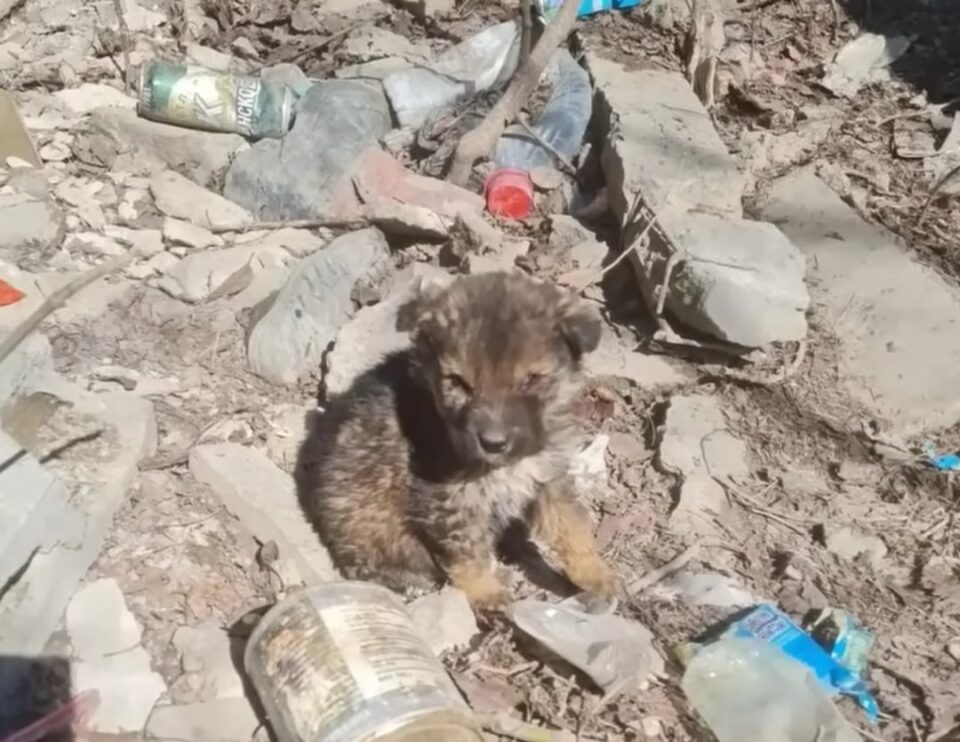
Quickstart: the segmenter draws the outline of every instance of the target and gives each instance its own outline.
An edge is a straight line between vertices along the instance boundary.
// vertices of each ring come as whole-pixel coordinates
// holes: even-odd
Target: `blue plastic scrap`
[[[582,17],[609,10],[625,10],[646,4],[647,0],[581,0],[578,16]],[[538,4],[541,14],[548,18],[556,12],[559,7],[563,4],[563,0],[538,0]]]
[[[937,454],[933,445],[929,443],[924,446],[924,451],[929,461],[936,469],[944,471],[960,471],[960,455],[955,453],[941,454]]]
[[[726,631],[725,635],[746,638],[756,638],[775,646],[789,656],[807,666],[824,689],[832,695],[839,693],[853,697],[864,710],[871,722],[876,722],[879,714],[877,703],[858,671],[844,665],[828,652],[788,616],[772,605],[763,604],[757,607],[743,618],[736,622]],[[834,654],[843,655],[842,650]]]

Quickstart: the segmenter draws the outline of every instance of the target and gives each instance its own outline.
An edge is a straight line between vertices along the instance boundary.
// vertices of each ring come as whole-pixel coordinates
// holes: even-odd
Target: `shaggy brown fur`
[[[550,285],[518,275],[498,273],[457,278],[447,285],[429,284],[401,313],[397,326],[411,330],[412,348],[393,355],[357,379],[350,390],[330,402],[301,448],[297,477],[301,503],[339,567],[348,577],[375,580],[397,589],[429,586],[445,576],[477,605],[500,605],[508,596],[495,571],[495,550],[508,525],[519,520],[554,553],[573,584],[599,595],[610,596],[617,590],[617,578],[596,552],[588,516],[574,498],[566,475],[569,462],[582,439],[572,408],[580,390],[580,357],[598,346],[600,319],[575,298]]]

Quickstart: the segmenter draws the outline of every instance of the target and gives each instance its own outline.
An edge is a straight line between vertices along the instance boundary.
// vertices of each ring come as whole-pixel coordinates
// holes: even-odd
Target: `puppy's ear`
[[[584,355],[598,348],[602,330],[602,324],[598,312],[574,295],[570,295],[561,303],[558,324],[559,329],[575,360],[579,360]]]
[[[417,278],[409,293],[409,298],[398,309],[396,328],[399,332],[415,332],[419,326],[429,319],[440,297],[453,280],[449,275],[427,277],[421,276]]]

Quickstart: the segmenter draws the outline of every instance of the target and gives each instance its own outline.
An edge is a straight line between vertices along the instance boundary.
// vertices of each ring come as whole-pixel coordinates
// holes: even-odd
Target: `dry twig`
[[[320,228],[343,229],[358,229],[369,226],[368,221],[361,219],[323,218],[307,218],[309,219],[269,221],[255,222],[247,225],[217,226],[212,227],[211,231],[217,234],[232,232],[242,233],[263,230],[274,230],[286,228],[309,229]]]
[[[509,122],[517,118],[523,105],[532,95],[547,64],[553,53],[573,30],[579,9],[580,0],[564,0],[563,4],[541,37],[523,65],[519,67],[505,92],[480,124],[461,139],[455,152],[448,179],[455,184],[463,186],[467,183],[475,163],[490,153]]]
[[[695,542],[673,559],[660,567],[649,572],[630,583],[626,590],[631,601],[641,593],[649,589],[667,577],[683,568],[699,555],[701,547],[701,542]]]
[[[126,94],[130,95],[132,91],[132,82],[130,58],[130,34],[123,8],[122,0],[114,0],[114,6],[117,16],[120,29],[121,42],[123,46],[122,50],[124,63],[124,85]]]

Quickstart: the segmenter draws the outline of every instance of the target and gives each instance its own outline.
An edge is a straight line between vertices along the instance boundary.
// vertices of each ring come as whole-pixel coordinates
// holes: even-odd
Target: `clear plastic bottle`
[[[807,668],[775,647],[759,639],[727,637],[700,648],[688,664],[682,683],[683,689],[692,704],[720,742],[862,742],[862,738],[847,722]]]

